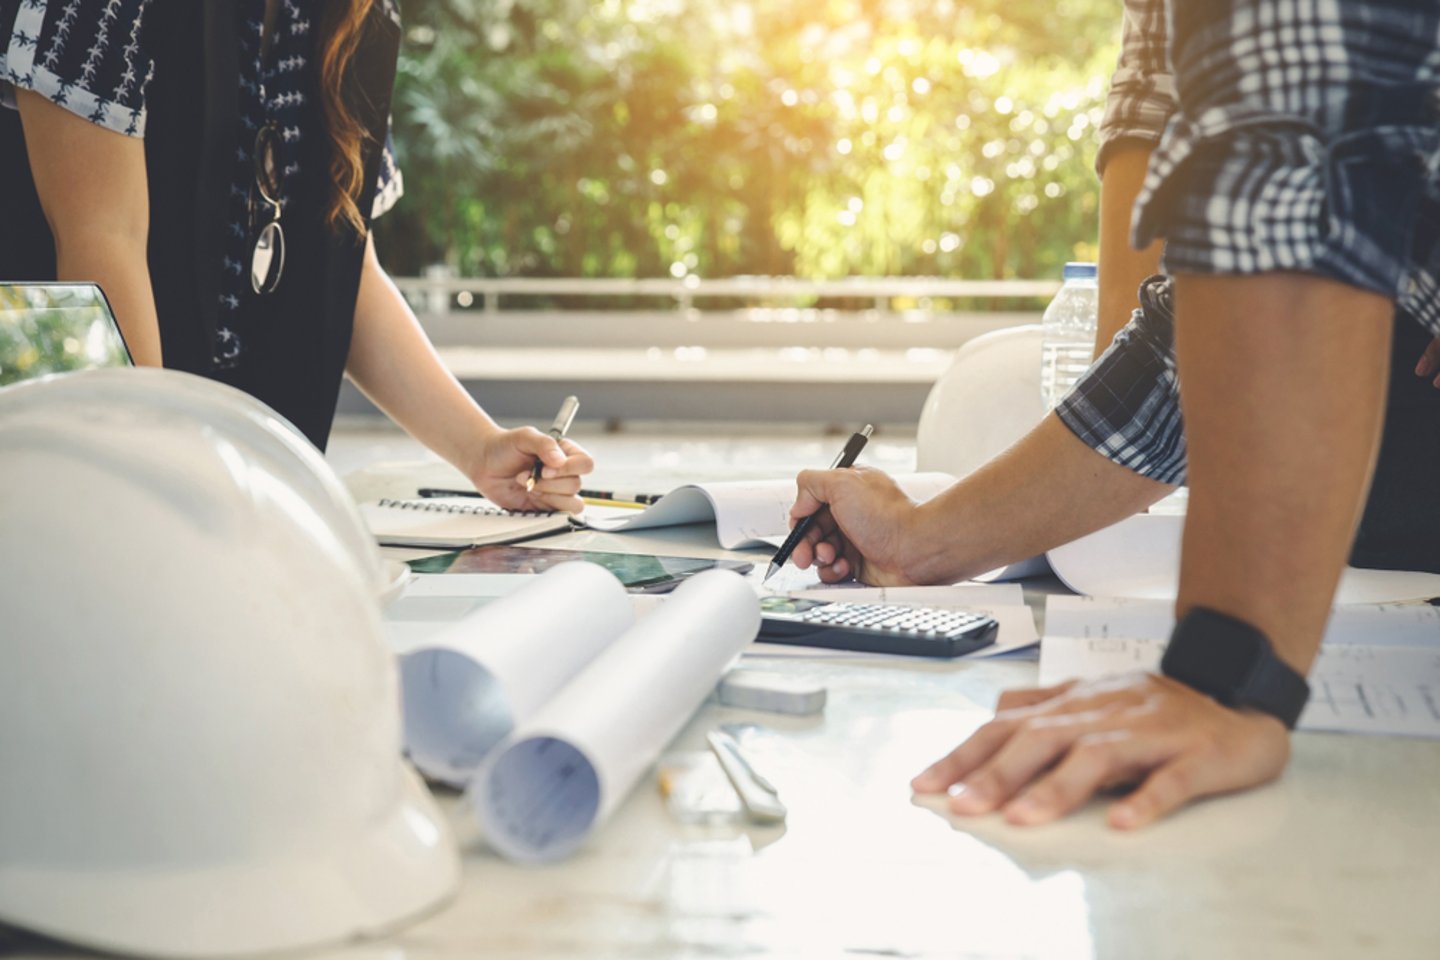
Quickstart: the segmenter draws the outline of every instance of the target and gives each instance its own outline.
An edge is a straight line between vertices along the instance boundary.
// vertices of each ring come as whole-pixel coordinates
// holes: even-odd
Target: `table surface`
[[[466,848],[463,888],[452,907],[400,934],[392,943],[408,956],[605,957],[1266,957],[1440,957],[1440,742],[1306,733],[1295,735],[1292,763],[1282,780],[1255,791],[1200,803],[1144,831],[1122,834],[1104,825],[1104,800],[1061,822],[1038,828],[1011,827],[997,817],[953,819],[934,801],[915,798],[908,779],[988,719],[999,690],[1035,682],[1034,661],[923,662],[858,658],[763,659],[763,666],[823,682],[830,694],[823,716],[797,719],[706,704],[673,745],[676,751],[703,750],[705,732],[722,723],[747,724],[742,742],[755,763],[778,788],[791,813],[784,828],[679,824],[648,778],[574,860],[549,868],[512,866],[485,849],[457,796],[442,797]],[[589,548],[722,555],[708,530],[684,528],[637,537],[584,532],[549,542]]]
[[[741,740],[754,763],[777,787],[791,813],[783,828],[748,828],[738,823],[685,824],[670,813],[649,777],[575,858],[559,865],[526,868],[508,863],[486,849],[457,794],[439,795],[464,846],[463,884],[451,904],[394,936],[315,955],[359,960],[443,958],[986,957],[1440,957],[1440,742],[1297,733],[1291,765],[1280,781],[1248,793],[1202,802],[1142,832],[1119,833],[1104,826],[1102,801],[1057,824],[1012,828],[995,816],[961,820],[910,794],[908,779],[988,719],[999,690],[1035,682],[1034,661],[926,662],[857,658],[764,659],[764,667],[823,682],[830,696],[823,715],[799,719],[705,704],[672,746],[674,751],[702,751],[705,733],[720,723],[746,724]],[[712,530],[691,527],[624,536],[581,531],[544,544],[721,557]],[[0,935],[0,955],[55,957],[64,949]]]

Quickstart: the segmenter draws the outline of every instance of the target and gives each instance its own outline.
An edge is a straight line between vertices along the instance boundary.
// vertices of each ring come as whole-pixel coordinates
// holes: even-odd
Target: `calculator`
[[[762,620],[758,642],[825,647],[866,652],[947,658],[960,656],[995,643],[999,623],[986,615],[931,607],[916,607],[882,603],[829,602],[777,596],[761,598]]]

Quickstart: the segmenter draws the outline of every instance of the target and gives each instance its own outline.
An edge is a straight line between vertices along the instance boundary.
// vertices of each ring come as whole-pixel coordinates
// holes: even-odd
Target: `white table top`
[[[997,816],[952,820],[936,803],[912,798],[907,780],[986,720],[1000,689],[1034,682],[1036,665],[1019,661],[904,662],[857,659],[766,660],[763,666],[821,680],[830,693],[823,716],[791,718],[705,705],[673,746],[699,751],[705,732],[721,722],[753,724],[741,739],[755,763],[777,786],[791,813],[785,828],[682,825],[669,812],[649,777],[574,860],[550,867],[522,867],[503,861],[483,846],[457,795],[441,796],[464,845],[463,887],[448,907],[387,939],[318,954],[346,960],[487,958],[938,957],[1257,957],[1440,957],[1440,742],[1318,734],[1296,734],[1291,767],[1279,782],[1249,793],[1202,803],[1144,831],[1124,835],[1105,827],[1101,802],[1058,824],[1035,828],[1008,827]],[[579,532],[547,544],[680,553],[718,553],[701,529],[681,528],[638,537]],[[55,957],[62,949],[0,937],[0,954]]]
[[[907,780],[986,720],[1001,688],[1034,683],[1034,661],[766,660],[761,665],[823,681],[830,693],[823,716],[797,719],[706,704],[674,745],[676,750],[702,750],[704,733],[719,723],[755,724],[742,738],[748,754],[779,790],[791,813],[784,829],[685,825],[670,814],[650,778],[574,860],[552,867],[515,867],[485,849],[457,796],[443,799],[466,846],[463,887],[452,906],[387,942],[408,957],[890,957],[1435,957],[1440,947],[1440,742],[1300,733],[1289,770],[1280,782],[1252,792],[1199,804],[1147,830],[1125,835],[1105,827],[1101,802],[1058,824],[1031,829],[1008,826],[997,815],[968,821],[948,816],[937,802],[915,800]],[[718,555],[712,538],[693,527],[628,537],[582,532],[547,544]]]

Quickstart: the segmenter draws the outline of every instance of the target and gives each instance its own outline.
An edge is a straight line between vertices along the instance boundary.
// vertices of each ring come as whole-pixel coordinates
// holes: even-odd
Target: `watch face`
[[[1255,672],[1268,656],[1268,642],[1258,630],[1238,620],[1205,609],[1196,609],[1187,614],[1177,626],[1168,646],[1162,664],[1163,672],[1227,704],[1236,703],[1236,696],[1247,688]]]

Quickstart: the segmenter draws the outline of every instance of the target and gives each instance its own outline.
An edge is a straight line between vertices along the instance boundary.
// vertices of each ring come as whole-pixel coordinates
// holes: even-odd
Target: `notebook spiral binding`
[[[536,517],[549,515],[551,511],[527,510],[523,511],[512,511],[486,504],[465,504],[445,503],[430,499],[403,499],[383,498],[378,501],[379,507],[451,514]]]

